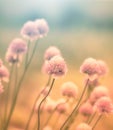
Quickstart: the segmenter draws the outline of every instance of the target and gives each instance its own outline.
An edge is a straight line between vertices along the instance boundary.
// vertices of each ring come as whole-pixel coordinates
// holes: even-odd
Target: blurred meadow
[[[51,94],[51,97],[56,100],[62,97],[60,90],[61,85],[66,81],[72,81],[76,83],[79,88],[79,93],[82,91],[80,91],[83,87],[84,80],[84,76],[79,71],[80,66],[86,58],[91,57],[104,60],[107,64],[109,68],[109,73],[105,76],[100,79],[100,83],[105,86],[109,88],[110,92],[110,95],[113,101],[113,0],[97,0],[94,2],[93,0],[89,1],[83,0],[31,0],[22,0],[18,1],[12,0],[1,0],[0,3],[0,57],[4,62],[5,66],[6,64],[9,69],[11,67],[7,64],[5,60],[5,56],[8,46],[13,39],[17,37],[21,37],[20,33],[21,27],[22,29],[23,24],[29,20],[34,20],[38,18],[43,18],[47,20],[50,29],[46,38],[40,39],[38,47],[32,62],[22,85],[19,95],[16,107],[11,120],[11,127],[9,130],[13,130],[23,129],[27,120],[34,101],[41,87],[42,87],[46,84],[48,77],[47,75],[43,74],[41,70],[44,60],[43,56],[46,49],[50,46],[55,46],[59,48],[68,66],[68,70],[67,75],[63,77],[56,80],[53,90]],[[97,126],[95,130],[113,130],[113,115],[109,115],[106,117],[104,116]],[[46,112],[41,118],[44,119],[48,116]],[[0,99],[0,103],[4,104]],[[34,120],[37,118],[35,115]],[[77,124],[75,123],[73,126]],[[71,130],[73,130],[74,126]]]

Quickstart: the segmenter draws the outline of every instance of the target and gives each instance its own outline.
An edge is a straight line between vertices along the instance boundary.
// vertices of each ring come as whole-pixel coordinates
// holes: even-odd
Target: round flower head
[[[64,113],[68,110],[69,106],[67,103],[61,103],[57,105],[57,107],[56,111],[59,113]]]
[[[61,87],[61,92],[63,96],[72,97],[74,98],[77,97],[78,91],[78,89],[76,85],[72,82],[65,82]]]
[[[87,74],[89,76],[94,78],[97,77],[99,68],[98,65],[97,60],[96,60],[92,58],[87,58],[89,59],[86,59],[83,63],[80,68],[80,72],[83,73]]]
[[[50,60],[53,56],[60,55],[61,55],[61,54],[59,49],[53,46],[50,46],[45,52],[44,59],[46,60]]]
[[[67,71],[67,67],[65,62],[63,58],[60,56],[54,56],[54,57],[49,60],[50,61],[45,61],[45,69],[44,69],[46,73],[55,77],[65,76],[63,75],[65,75]]]
[[[95,88],[94,89],[91,94],[89,100],[91,104],[93,104],[100,98],[104,96],[108,96],[107,97],[109,96],[109,92],[107,88],[103,86],[99,86]]]
[[[17,38],[13,40],[10,45],[8,49],[8,51],[14,54],[21,54],[26,53],[27,49],[27,44],[24,40]]]
[[[39,37],[41,38],[47,35],[47,34],[49,30],[49,28],[47,22],[46,23],[45,19],[37,19],[35,22],[36,27],[39,33]]]
[[[18,56],[13,53],[12,53],[8,51],[7,50],[6,57],[6,61],[11,65],[16,63],[19,64],[22,60],[22,55],[18,55]]]
[[[56,106],[56,102],[54,100],[50,99],[49,98],[46,102],[44,109],[46,111],[50,113],[54,110]]]
[[[100,114],[107,113],[113,113],[113,105],[111,99],[108,97],[101,97],[100,100],[99,98],[95,104],[95,107]]]
[[[51,130],[53,129],[49,126],[46,126],[42,129],[45,130]]]
[[[77,130],[92,130],[91,126],[89,126],[89,125],[85,123],[82,123],[78,125],[76,129]]]
[[[102,75],[103,75],[107,74],[108,70],[108,68],[105,62],[101,60],[96,61],[98,62],[99,68],[98,74],[101,76]]]
[[[92,105],[88,102],[87,102],[83,104],[82,104],[79,109],[79,111],[82,115],[87,116],[91,115],[92,113],[93,115],[94,110]]]
[[[8,82],[9,78],[9,72],[7,68],[3,65],[0,67],[0,80],[2,80],[6,82]]]
[[[39,36],[39,30],[38,32],[37,27],[35,23],[36,22],[30,21],[28,21],[28,22],[24,24],[23,28],[21,30],[21,35],[26,38],[32,41],[32,40],[36,40]]]

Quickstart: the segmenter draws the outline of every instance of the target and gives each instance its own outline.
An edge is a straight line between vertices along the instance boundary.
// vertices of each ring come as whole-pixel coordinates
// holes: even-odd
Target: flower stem
[[[37,48],[37,44],[38,45],[36,41],[34,48],[33,47],[33,51],[29,60],[28,64],[27,64],[25,69],[19,81],[19,84],[18,82],[16,89],[17,87],[15,94],[11,108],[11,109],[6,122],[5,125],[4,130],[7,130],[10,120],[14,110],[18,96],[20,88],[24,79],[25,75],[32,60],[35,52]]]
[[[97,124],[100,120],[102,117],[102,113],[98,118],[94,125],[93,124],[92,130],[94,130],[94,128],[95,128]]]
[[[50,88],[47,94],[42,100],[39,105],[38,110],[38,126],[37,130],[40,130],[40,109],[42,104],[46,99],[50,93],[54,84],[55,80],[55,78],[53,78]]]
[[[88,118],[90,119],[86,122],[89,124],[90,124],[96,115],[96,111],[91,117],[92,118]]]
[[[73,110],[66,120],[63,124],[60,129],[61,130],[65,127],[66,124],[71,118],[76,111],[79,106],[79,104],[80,104],[83,97],[86,91],[89,80],[90,79],[88,79],[85,85],[82,93],[78,101],[78,102]]]

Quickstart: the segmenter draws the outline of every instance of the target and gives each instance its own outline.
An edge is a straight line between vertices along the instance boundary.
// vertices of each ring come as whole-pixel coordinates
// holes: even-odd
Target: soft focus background
[[[13,0],[0,0],[0,58],[2,58],[6,65],[5,59],[5,55],[8,46],[12,40],[16,37],[20,37],[20,30],[24,23],[30,20],[34,20],[40,18],[46,19],[49,25],[50,30],[48,36],[45,38],[40,40],[40,43],[38,47],[37,52],[35,56],[22,86],[18,100],[11,123],[13,127],[24,128],[27,119],[33,103],[35,98],[38,93],[40,88],[45,85],[46,81],[47,81],[48,77],[41,72],[41,67],[43,63],[43,56],[46,49],[50,46],[54,46],[58,47],[61,51],[63,56],[67,63],[68,68],[68,72],[66,76],[57,80],[53,89],[51,96],[55,99],[59,99],[61,96],[60,91],[60,87],[63,82],[68,81],[72,81],[76,83],[82,89],[84,76],[80,74],[79,69],[80,65],[81,65],[85,58],[91,57],[104,60],[107,64],[109,68],[109,74],[105,77],[101,78],[100,82],[109,88],[111,97],[113,100],[113,38],[113,0],[79,0],[17,0],[19,1]],[[96,128],[96,130],[113,130],[113,114],[103,118]]]

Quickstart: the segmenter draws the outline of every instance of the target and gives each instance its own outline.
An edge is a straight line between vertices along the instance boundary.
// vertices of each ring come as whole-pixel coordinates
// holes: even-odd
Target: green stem
[[[8,103],[10,95],[10,86],[13,73],[14,67],[14,65],[12,65],[10,71],[10,75],[8,84],[6,94],[5,106],[4,111],[4,121],[5,123],[6,119],[8,111]]]
[[[27,64],[25,69],[18,84],[16,88],[17,88],[15,93],[14,100],[12,104],[12,106],[10,112],[8,116],[8,118],[5,125],[4,130],[7,130],[10,120],[14,110],[18,96],[21,85],[24,79],[25,75],[32,60],[35,52],[37,48],[37,44],[38,45],[36,41],[34,48],[33,47],[33,51],[29,60],[28,64]]]
[[[31,112],[26,125],[25,130],[28,130],[32,117],[34,112],[34,108],[38,99],[40,98],[42,90],[41,92],[40,90],[40,92],[37,96],[34,102]],[[48,85],[49,85],[51,80],[51,76],[49,76],[47,83],[44,89],[45,90]]]
[[[46,99],[50,93],[52,89],[53,85],[55,81],[55,78],[53,78],[50,88],[47,94],[42,100],[39,105],[38,110],[38,126],[37,130],[40,130],[40,109],[42,104]]]
[[[102,117],[102,113],[98,118],[94,125],[93,124],[92,130],[94,130],[94,128],[95,128],[97,124],[100,120]]]
[[[29,55],[30,43],[32,42],[28,41],[28,46],[26,55],[25,62],[25,69],[27,64],[28,63]]]
[[[87,122],[87,124],[90,124],[96,115],[96,111]]]
[[[61,130],[65,127],[66,124],[71,118],[76,111],[79,106],[79,104],[80,104],[83,97],[86,91],[89,80],[90,79],[88,79],[85,85],[82,93],[80,97],[78,102],[73,110],[66,120],[63,124],[60,129]]]

